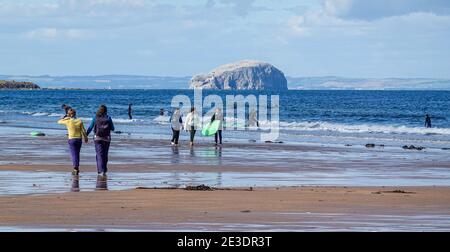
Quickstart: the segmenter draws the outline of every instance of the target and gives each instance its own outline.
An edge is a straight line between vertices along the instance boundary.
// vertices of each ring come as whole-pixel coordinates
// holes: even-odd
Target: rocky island
[[[190,88],[195,89],[200,88],[204,89],[223,90],[258,90],[281,91],[287,90],[287,80],[283,72],[282,72],[271,64],[259,61],[248,60],[238,62],[221,66],[213,70],[208,74],[200,74],[193,77],[190,82]]]
[[[40,86],[31,82],[21,82],[6,80],[0,80],[0,89],[40,89]]]

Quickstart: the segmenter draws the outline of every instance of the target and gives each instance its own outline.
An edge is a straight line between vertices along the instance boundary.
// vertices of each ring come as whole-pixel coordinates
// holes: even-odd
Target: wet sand
[[[176,231],[417,231],[450,231],[450,157],[447,151],[426,149],[422,151],[403,150],[401,146],[369,149],[362,146],[320,146],[254,143],[227,143],[221,148],[216,148],[210,143],[201,142],[191,151],[185,144],[177,149],[171,148],[166,141],[116,137],[112,145],[107,186],[109,191],[97,191],[95,158],[92,144],[84,145],[82,152],[82,173],[78,181],[73,181],[66,140],[59,137],[34,138],[28,137],[7,137],[0,142],[0,231],[41,231],[98,230],[115,231],[119,230]],[[185,186],[199,184],[232,189],[202,192],[182,190]],[[135,190],[140,186],[161,188],[157,190]],[[252,185],[253,191],[240,189]],[[179,188],[170,190],[162,189],[167,187]]]
[[[0,225],[5,230],[50,230],[55,229],[66,230],[111,230],[214,231],[325,231],[336,230],[359,231],[427,231],[450,230],[450,187],[407,187],[403,188],[373,187],[298,187],[294,188],[263,188],[208,191],[188,191],[179,189],[169,190],[138,189],[123,191],[106,191],[17,197],[9,196],[0,197]]]

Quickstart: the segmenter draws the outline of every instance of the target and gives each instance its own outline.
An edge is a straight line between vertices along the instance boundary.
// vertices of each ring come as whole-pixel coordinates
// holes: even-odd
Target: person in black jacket
[[[211,123],[217,120],[220,121],[219,128],[219,129],[215,134],[215,144],[218,145],[222,145],[222,140],[223,122],[223,114],[221,111],[221,109],[217,108],[219,109],[216,109],[215,113],[212,117],[211,119]]]
[[[132,120],[132,104],[129,104],[128,109],[128,115],[130,120]]]
[[[69,116],[68,115],[69,110],[73,109],[69,106],[65,104],[64,103],[61,107],[65,112],[65,116],[64,114],[63,119]]]
[[[431,120],[431,116],[430,118],[429,114],[426,114],[425,119],[425,127],[428,128],[432,128]]]

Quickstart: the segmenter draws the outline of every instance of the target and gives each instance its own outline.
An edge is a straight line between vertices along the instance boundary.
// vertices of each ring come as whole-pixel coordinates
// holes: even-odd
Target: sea
[[[246,97],[250,95],[257,97],[267,95],[269,102],[269,112],[273,109],[279,109],[279,119],[275,122],[279,127],[279,136],[277,141],[293,144],[348,145],[364,145],[370,143],[388,146],[412,145],[443,149],[450,147],[450,91],[318,91],[290,90],[279,93],[244,91],[203,91],[203,96],[218,95],[226,102],[226,96],[242,95]],[[169,122],[169,117],[172,110],[171,103],[173,98],[178,95],[185,95],[193,101],[194,90],[1,90],[0,95],[0,135],[28,135],[32,131],[39,131],[49,135],[66,135],[65,128],[56,122],[65,114],[60,105],[65,104],[77,109],[77,115],[88,125],[100,104],[106,105],[119,133],[142,138],[169,139],[172,133]],[[226,141],[233,142],[259,141],[260,136],[269,125],[274,125],[274,120],[260,120],[262,130],[251,128],[227,130],[223,133]],[[426,113],[432,117],[432,128],[424,128],[424,122]],[[279,106],[273,107],[270,102],[273,95],[279,96]],[[128,106],[133,103],[133,120],[128,119]],[[189,108],[185,107],[182,111],[185,117]],[[167,112],[164,116],[159,115],[162,108]],[[233,119],[225,114],[227,122]],[[207,141],[206,138],[199,137],[199,141]],[[205,108],[203,114],[209,110]]]

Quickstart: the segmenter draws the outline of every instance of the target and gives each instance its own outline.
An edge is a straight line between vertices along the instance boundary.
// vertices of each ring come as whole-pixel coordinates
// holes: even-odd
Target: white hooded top
[[[185,129],[189,129],[193,126],[197,128],[199,127],[200,123],[199,115],[195,112],[191,112],[187,115],[185,123]]]

